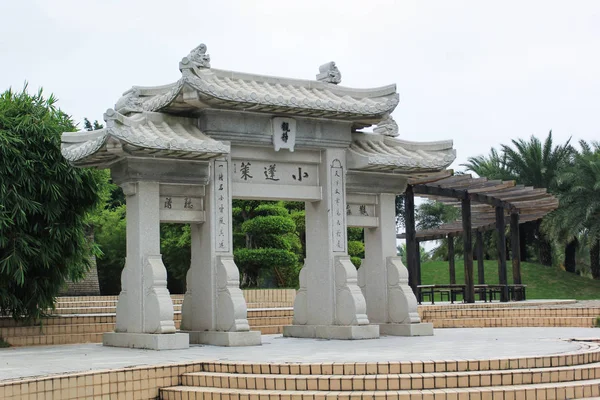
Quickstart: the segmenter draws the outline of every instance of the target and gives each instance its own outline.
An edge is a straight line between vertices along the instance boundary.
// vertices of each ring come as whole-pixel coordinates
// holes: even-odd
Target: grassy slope
[[[521,263],[522,282],[527,285],[527,299],[600,299],[600,281],[596,281],[566,272],[556,267],[545,267],[538,264],[528,263]],[[422,284],[444,284],[449,283],[448,263],[439,261],[422,263]],[[496,260],[491,261],[485,261],[485,282],[491,284],[498,284],[498,265]],[[464,267],[463,260],[456,259],[456,277],[457,283],[464,283]],[[507,266],[509,283],[512,283],[512,265],[509,260]],[[477,272],[477,261],[474,261],[475,282],[478,283]]]

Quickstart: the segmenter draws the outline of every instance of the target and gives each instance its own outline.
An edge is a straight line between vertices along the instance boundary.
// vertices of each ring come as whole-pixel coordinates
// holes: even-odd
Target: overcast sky
[[[421,141],[452,139],[459,155],[454,167],[470,156],[488,153],[490,148],[513,138],[545,137],[551,128],[558,143],[568,139],[600,140],[600,0],[550,1],[455,1],[401,1],[263,0],[229,1],[4,0],[0,2],[0,89],[20,89],[27,80],[31,91],[41,86],[58,97],[60,107],[80,123],[86,117],[99,120],[106,109],[113,106],[122,93],[133,85],[163,85],[179,79],[178,61],[197,45],[205,42],[214,68],[314,80],[320,64],[334,60],[342,73],[342,86],[373,87],[396,83],[401,102],[394,113],[403,139]]]

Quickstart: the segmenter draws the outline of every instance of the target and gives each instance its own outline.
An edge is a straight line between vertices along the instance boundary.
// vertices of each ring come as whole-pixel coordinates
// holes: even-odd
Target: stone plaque
[[[346,224],[345,222],[346,214],[344,180],[344,171],[341,162],[337,159],[332,162],[330,169],[330,180],[331,202],[332,218],[333,252],[346,252]]]
[[[288,149],[292,152],[294,151],[295,142],[296,138],[296,121],[291,118],[276,117],[272,119],[273,141],[275,151],[278,151],[283,148]]]
[[[346,214],[349,216],[374,217],[376,216],[375,209],[375,205],[365,204],[346,204]]]
[[[202,199],[197,197],[168,196],[160,196],[160,210],[185,211],[202,211],[203,209]]]
[[[289,185],[316,186],[319,184],[318,177],[318,166],[313,164],[287,163],[241,160],[233,160],[233,182],[238,183],[252,183]]]
[[[214,163],[214,210],[210,211],[215,214],[215,251],[227,253],[230,252],[229,220],[231,216],[231,204],[229,192],[228,166],[228,162],[224,160],[216,160]]]

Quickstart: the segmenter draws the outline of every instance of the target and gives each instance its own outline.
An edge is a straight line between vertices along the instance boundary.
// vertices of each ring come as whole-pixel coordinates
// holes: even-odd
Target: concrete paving
[[[576,351],[582,348],[582,343],[567,341],[574,338],[600,338],[600,330],[592,328],[471,328],[467,329],[436,329],[431,337],[382,337],[378,339],[355,341],[285,338],[280,335],[262,335],[262,346],[229,348],[194,345],[185,350],[158,351],[104,347],[99,344],[87,344],[0,349],[0,380],[46,375],[146,365],[215,360],[265,362],[300,362],[307,363],[330,362],[355,362],[482,359],[559,354]]]

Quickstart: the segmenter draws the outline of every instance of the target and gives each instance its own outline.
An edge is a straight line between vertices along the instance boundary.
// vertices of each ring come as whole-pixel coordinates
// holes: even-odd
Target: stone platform
[[[494,329],[444,329],[435,331],[435,336],[413,337],[383,337],[359,343],[339,340],[285,338],[280,335],[263,335],[261,347],[230,348],[191,345],[189,349],[160,352],[137,349],[111,348],[95,344],[0,349],[0,398],[12,400],[27,398],[80,399],[84,398],[195,399],[251,399],[253,395],[276,400],[291,399],[314,400],[321,396],[330,400],[376,398],[400,400],[405,399],[433,399],[454,400],[470,398],[538,399],[590,397],[600,395],[600,335],[595,328],[498,328]]]
[[[406,361],[452,359],[487,359],[499,357],[537,356],[563,353],[580,350],[582,344],[563,340],[584,337],[600,337],[600,330],[589,328],[498,328],[494,329],[435,329],[434,336],[412,337],[381,336],[382,338],[362,341],[357,347],[356,342],[339,340],[284,338],[280,335],[262,335],[262,347],[227,348],[203,345],[190,345],[190,349],[159,352],[137,349],[128,349],[104,347],[100,344],[92,344],[49,346],[38,346],[34,348],[12,348],[0,349],[0,380],[53,374],[68,373],[135,366],[198,361],[227,360],[245,362],[270,363],[374,362],[387,361]]]

